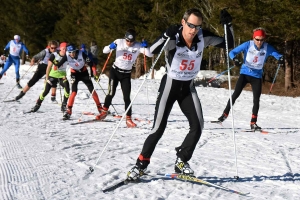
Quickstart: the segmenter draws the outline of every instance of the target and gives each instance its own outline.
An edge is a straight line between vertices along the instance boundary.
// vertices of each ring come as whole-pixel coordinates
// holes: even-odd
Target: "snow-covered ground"
[[[80,120],[91,119],[95,116],[82,115],[82,111],[96,112],[96,107],[86,88],[81,82],[73,109],[73,114],[70,121],[63,121],[59,104],[50,103],[50,93],[37,113],[22,114],[35,105],[36,100],[43,89],[43,80],[39,81],[19,102],[3,103],[3,99],[8,95],[7,99],[14,98],[21,91],[16,88],[12,89],[15,83],[14,67],[13,65],[1,80],[0,91],[0,199],[7,200],[24,200],[45,199],[49,200],[68,199],[72,200],[127,199],[171,199],[223,199],[273,199],[300,199],[300,156],[299,113],[300,107],[299,98],[283,97],[265,95],[261,96],[258,124],[271,133],[267,134],[241,131],[249,128],[252,106],[252,92],[243,91],[234,108],[234,135],[232,127],[232,115],[221,126],[207,122],[216,119],[221,115],[229,96],[229,91],[221,88],[201,87],[196,87],[201,102],[206,123],[201,138],[189,163],[194,170],[197,177],[215,184],[245,193],[249,193],[246,197],[213,187],[156,176],[154,174],[173,173],[176,156],[174,148],[180,145],[189,130],[188,121],[175,103],[168,121],[167,129],[159,142],[153,155],[147,171],[154,176],[145,177],[141,183],[125,185],[109,193],[103,193],[102,190],[126,177],[127,171],[133,166],[145,140],[152,126],[156,96],[160,81],[157,72],[157,79],[150,79],[145,82],[133,104],[133,118],[137,118],[138,127],[133,129],[127,129],[123,121],[117,130],[118,119],[108,116],[113,122],[102,122],[74,125],[69,125]],[[114,108],[110,108],[111,112],[124,113],[124,104],[121,90],[119,86],[113,101]],[[132,80],[132,97],[136,96],[137,91],[144,79]],[[30,70],[20,82],[23,87],[32,76],[34,70]],[[106,93],[108,78],[103,76],[100,83]],[[105,97],[99,86],[94,82],[102,103]],[[21,65],[21,77],[28,69],[29,65]],[[90,166],[95,167],[95,171],[87,176],[86,175]],[[101,154],[110,137],[115,133],[105,151]],[[57,93],[57,99],[60,103],[60,92],[58,88]],[[233,179],[237,174],[241,178],[237,180]],[[234,140],[236,145],[236,155],[234,145]]]

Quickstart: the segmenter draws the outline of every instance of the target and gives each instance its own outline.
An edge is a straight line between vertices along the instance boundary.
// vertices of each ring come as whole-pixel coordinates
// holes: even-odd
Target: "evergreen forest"
[[[6,0],[1,3],[0,10],[1,14],[0,27],[0,46],[4,47],[17,34],[21,36],[22,42],[26,44],[30,52],[30,57],[39,52],[46,47],[48,40],[66,41],[78,45],[85,43],[89,48],[91,41],[95,41],[99,49],[99,69],[102,68],[107,58],[107,54],[102,53],[102,48],[118,38],[123,38],[126,30],[133,27],[138,34],[137,41],[147,40],[149,45],[171,24],[180,23],[184,12],[189,8],[196,8],[200,9],[204,17],[203,29],[207,29],[220,36],[224,35],[224,28],[220,23],[220,10],[227,8],[233,19],[233,25],[236,45],[251,39],[253,28],[262,27],[267,30],[267,42],[274,46],[285,57],[285,64],[281,67],[276,80],[283,82],[285,91],[297,88],[300,83],[300,0],[294,0],[181,0],[71,0]],[[216,48],[210,47],[205,50],[201,68],[221,71],[228,69],[224,60],[225,52]],[[272,82],[276,73],[277,63],[276,59],[270,58],[265,66],[264,81]],[[165,59],[161,58],[155,67],[159,67],[164,64]],[[148,69],[154,60],[147,58]],[[236,67],[231,74],[238,74]],[[109,63],[114,61],[113,55]]]

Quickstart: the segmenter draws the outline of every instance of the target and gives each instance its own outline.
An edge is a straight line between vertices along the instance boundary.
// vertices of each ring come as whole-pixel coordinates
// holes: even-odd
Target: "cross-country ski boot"
[[[96,120],[103,120],[107,117],[108,113],[108,108],[107,108],[103,106],[101,110],[99,111],[101,111],[99,115],[96,116]]]
[[[127,173],[127,179],[130,181],[138,181],[139,178],[145,174],[146,169],[142,169],[136,165]]]
[[[219,122],[221,123],[225,121],[227,119],[228,115],[229,114],[223,113],[218,119]]]
[[[15,100],[18,100],[22,98],[25,94],[22,90],[19,95],[15,97]]]
[[[63,116],[63,120],[69,120],[71,116],[72,112],[72,109],[70,108],[68,108],[66,112]]]
[[[137,126],[132,120],[131,116],[126,116],[126,124],[128,128],[135,128]]]
[[[257,131],[261,131],[262,130],[261,127],[260,127],[255,123],[257,122],[251,122],[250,127],[253,132]]]
[[[189,162],[183,162],[178,156],[175,163],[175,172],[178,173],[187,175],[192,176],[194,176],[194,171],[193,171],[188,163]]]
[[[36,104],[32,109],[31,107],[31,112],[35,112],[39,110],[37,109],[39,109],[41,105],[40,104]]]

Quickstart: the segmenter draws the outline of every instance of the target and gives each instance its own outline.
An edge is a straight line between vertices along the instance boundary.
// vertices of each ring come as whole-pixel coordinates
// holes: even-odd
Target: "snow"
[[[152,126],[155,102],[162,72],[158,70],[156,79],[147,79],[133,103],[133,118],[137,118],[141,121],[134,120],[139,127],[132,129],[126,128],[125,122],[121,122],[119,128],[115,129],[119,122],[111,115],[106,118],[116,122],[103,122],[75,125],[69,124],[80,120],[91,119],[95,116],[82,115],[82,111],[96,112],[96,107],[85,86],[81,82],[73,109],[73,113],[70,121],[63,121],[59,104],[50,103],[50,93],[37,113],[22,114],[35,105],[36,100],[43,89],[43,79],[34,85],[19,102],[3,103],[3,99],[8,95],[7,99],[14,98],[20,91],[16,88],[12,89],[15,83],[14,66],[11,66],[6,75],[1,79],[0,92],[0,199],[6,200],[17,199],[49,199],[53,200],[64,199],[87,199],[91,200],[108,199],[198,199],[270,199],[274,200],[287,199],[300,199],[300,156],[299,113],[300,107],[299,98],[281,97],[270,95],[261,95],[258,124],[271,133],[265,134],[241,131],[249,128],[252,106],[252,92],[243,91],[234,107],[234,132],[232,128],[232,114],[221,126],[207,122],[217,119],[221,114],[227,102],[229,93],[227,89],[207,87],[196,87],[202,105],[205,121],[205,126],[201,138],[189,163],[194,170],[197,177],[206,181],[241,192],[250,194],[243,196],[214,187],[171,179],[155,175],[173,172],[176,157],[174,148],[180,145],[189,130],[188,121],[175,103],[169,118],[167,128],[163,136],[159,142],[151,159],[148,171],[152,176],[147,176],[141,183],[125,185],[108,194],[101,191],[126,177],[126,173],[135,163],[144,142]],[[118,114],[124,114],[124,103],[120,86],[112,102]],[[21,85],[24,86],[32,76],[34,69],[30,69],[28,73],[24,75],[29,68],[27,64],[21,66]],[[132,99],[136,94],[143,79],[132,80]],[[106,93],[108,78],[102,75],[100,83]],[[94,82],[95,87],[102,103],[105,97],[99,86]],[[115,130],[114,134],[104,153],[100,155]],[[57,93],[57,100],[61,102],[59,87]],[[89,167],[96,167],[93,173],[88,172]],[[233,179],[237,174],[241,178],[237,180]],[[112,106],[110,112],[115,112]]]

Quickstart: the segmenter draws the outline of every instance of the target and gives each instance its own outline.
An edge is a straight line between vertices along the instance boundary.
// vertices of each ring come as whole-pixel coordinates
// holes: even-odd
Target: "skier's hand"
[[[146,40],[143,40],[141,43],[141,47],[143,48],[147,48],[148,46],[148,44]]]
[[[278,64],[283,65],[284,64],[284,60],[283,56],[278,60]]]
[[[228,13],[226,9],[228,9],[226,8],[222,10],[221,9],[220,16],[220,23],[224,25],[226,24],[227,25],[231,24],[232,20],[232,18],[230,14]]]
[[[49,79],[47,79],[46,82],[50,85],[52,86],[52,84],[51,80],[52,78]]]
[[[240,67],[242,65],[242,61],[241,63],[238,58],[234,58],[233,61],[235,66]]]
[[[171,38],[175,36],[177,33],[179,29],[179,26],[177,25],[171,25],[166,31],[163,36],[165,39],[169,37]]]
[[[112,42],[109,46],[110,49],[112,50],[116,49],[117,45],[116,43]]]

